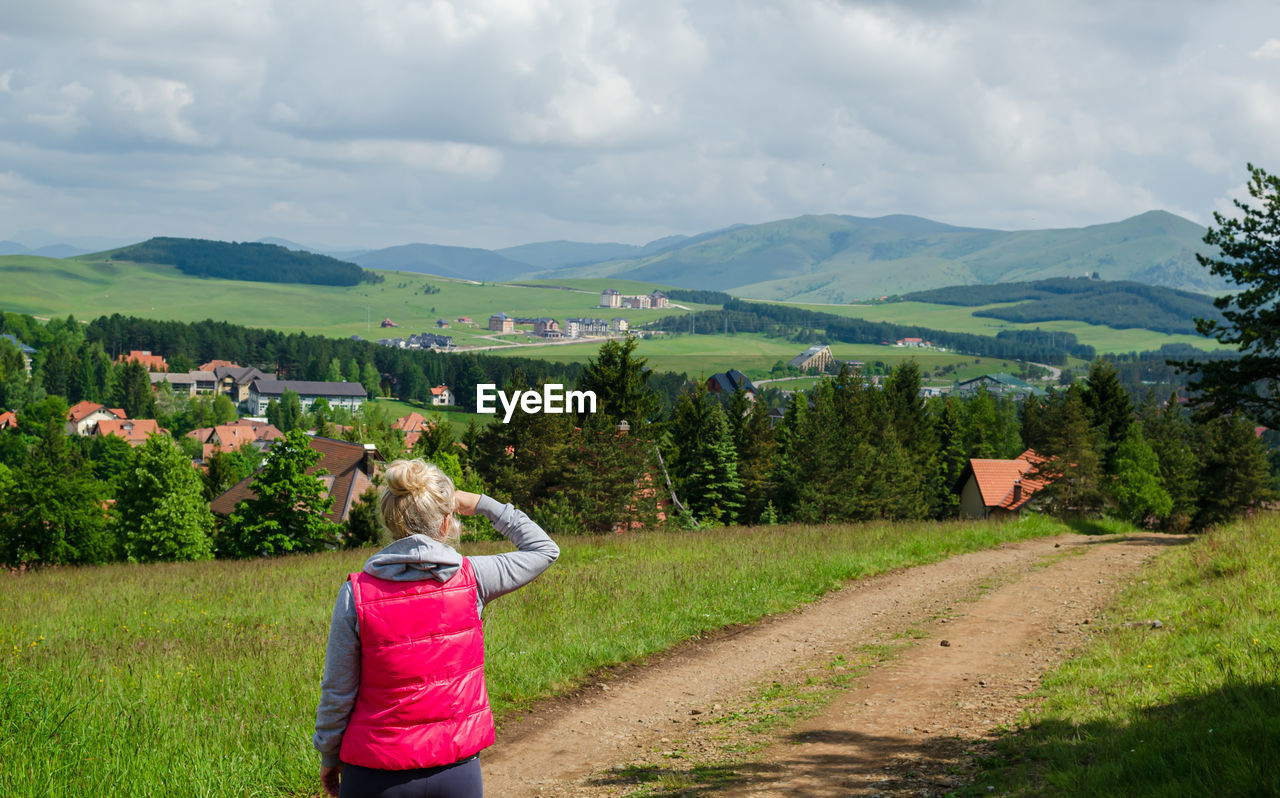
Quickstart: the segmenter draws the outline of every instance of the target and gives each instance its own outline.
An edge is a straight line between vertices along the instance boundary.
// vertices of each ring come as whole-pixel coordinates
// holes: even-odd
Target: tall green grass
[[[371,553],[367,550],[254,561],[57,569],[3,578],[0,610],[0,796],[156,796],[313,795],[319,758],[309,746],[329,618],[339,584]],[[647,533],[563,541],[562,560],[530,587],[492,603],[485,612],[489,685],[499,721],[538,698],[568,691],[602,668],[643,658],[703,633],[789,609],[862,576],[1015,540],[1069,531],[1053,521],[1031,518],[1009,523],[884,524],[715,530],[696,533]],[[468,554],[499,552],[499,544],[472,544]]]
[[[1104,620],[1104,630],[1081,657],[1067,663],[1043,682],[1043,705],[1029,716],[1027,726],[1003,739],[999,754],[974,784],[973,794],[990,794],[989,786],[1014,795],[1235,796],[1280,795],[1280,516],[1268,515],[1223,527],[1160,559],[1138,584],[1125,591]],[[1142,622],[1160,620],[1160,629]]]

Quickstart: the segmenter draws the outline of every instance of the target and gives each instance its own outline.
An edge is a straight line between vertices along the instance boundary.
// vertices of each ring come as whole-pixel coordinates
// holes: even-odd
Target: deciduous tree
[[[167,435],[154,435],[134,450],[130,467],[121,475],[117,492],[116,536],[125,558],[132,562],[147,562],[210,559],[213,551],[211,536],[215,522],[205,502],[201,479],[188,458]]]

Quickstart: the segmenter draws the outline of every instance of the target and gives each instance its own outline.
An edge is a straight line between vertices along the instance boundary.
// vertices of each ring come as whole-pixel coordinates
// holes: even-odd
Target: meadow
[[[972,307],[916,302],[891,302],[879,304],[808,304],[786,302],[812,311],[830,313],[847,317],[906,325],[916,325],[935,329],[993,336],[1006,329],[1037,329],[1076,334],[1079,343],[1092,346],[1101,354],[1154,350],[1167,343],[1184,343],[1211,351],[1225,348],[1214,340],[1197,335],[1171,334],[1143,329],[1119,329],[1077,321],[1066,320],[1031,323],[1017,323],[971,315],[976,311],[1004,306],[1000,304]]]
[[[682,373],[695,377],[735,368],[754,378],[765,377],[778,361],[785,363],[805,350],[807,346],[781,338],[771,338],[760,333],[741,333],[729,335],[663,335],[641,339],[636,350],[638,355],[647,359],[649,367],[655,370]],[[946,381],[965,379],[987,373],[1002,372],[1016,373],[1020,365],[1014,361],[978,357],[934,350],[836,342],[829,345],[835,359],[859,360],[869,364],[880,361],[889,366],[913,359],[926,371],[932,372],[951,366]],[[492,354],[530,356],[558,362],[583,362],[597,355],[600,346],[598,342],[523,347],[518,350],[493,350]]]
[[[4,255],[0,259],[0,279],[5,287],[0,309],[46,317],[72,314],[83,320],[116,313],[150,318],[192,321],[209,318],[250,326],[339,337],[358,335],[370,339],[405,336],[411,333],[434,332],[454,336],[459,347],[488,332],[482,328],[491,314],[501,311],[516,317],[552,316],[562,321],[571,316],[625,318],[636,324],[683,310],[598,309],[599,290],[562,290],[494,283],[477,283],[406,272],[382,272],[385,281],[348,287],[252,282],[189,277],[169,266]],[[384,330],[378,326],[383,318],[391,318],[401,327]],[[478,326],[457,325],[458,316],[470,316]],[[434,324],[441,317],[452,325],[439,331]],[[426,285],[440,289],[437,293],[424,293]],[[481,338],[474,342],[488,346],[495,342]]]
[[[1268,514],[1232,523],[1164,555],[1118,598],[1102,620],[1098,636],[1081,657],[1071,660],[1045,679],[1036,704],[1019,728],[1007,734],[969,794],[987,795],[989,786],[1011,795],[1114,795],[1158,797],[1280,794],[1280,615],[1280,516]]]
[[[338,586],[371,552],[366,550],[249,561],[63,568],[7,576],[0,602],[0,796],[295,796],[316,794],[318,759],[310,744],[328,623]],[[492,603],[485,611],[488,683],[499,724],[541,698],[570,692],[612,666],[638,661],[690,638],[793,608],[859,577],[1016,540],[1070,531],[1057,521],[1031,516],[1015,522],[919,523],[739,528],[692,532],[645,532],[595,538],[561,539],[562,559],[530,587]],[[462,547],[470,555],[500,552],[500,544],[478,543]]]
[[[380,397],[371,400],[392,419],[398,419],[415,411],[430,421],[435,417],[440,417],[449,423],[460,436],[473,420],[479,425],[487,425],[494,420],[495,414],[473,414],[454,408],[428,406],[420,403]]]

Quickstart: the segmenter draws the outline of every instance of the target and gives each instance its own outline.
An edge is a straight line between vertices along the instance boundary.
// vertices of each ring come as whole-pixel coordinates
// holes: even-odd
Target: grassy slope
[[[778,338],[769,338],[761,334],[738,334],[734,335],[676,335],[641,340],[638,347],[638,355],[648,358],[648,366],[659,371],[669,371],[696,376],[736,367],[751,377],[763,376],[780,359],[785,363],[805,350],[805,345]],[[833,355],[838,359],[861,360],[868,363],[879,360],[891,365],[906,360],[915,359],[923,369],[930,371],[954,364],[962,378],[1001,371],[1017,371],[1017,364],[1011,361],[876,345],[837,343],[830,344]],[[494,354],[517,354],[564,362],[584,361],[598,352],[599,343],[575,343],[523,348],[516,350],[495,350]]]
[[[1000,787],[1000,794],[1167,796],[1280,795],[1280,651],[1280,517],[1273,514],[1231,524],[1161,558],[1139,583],[1129,588],[1102,620],[1101,633],[1080,658],[1069,662],[1044,681],[1040,708],[1029,713],[1028,724],[1004,738],[1001,758],[988,763],[990,770],[976,781],[972,794],[987,795],[986,784]],[[1161,629],[1129,623],[1161,619]]]
[[[797,304],[807,309],[867,320],[924,326],[929,328],[993,336],[1003,329],[1039,329],[1074,333],[1082,344],[1094,346],[1099,353],[1120,353],[1134,351],[1154,350],[1167,343],[1186,343],[1208,351],[1225,348],[1211,339],[1192,335],[1171,335],[1150,330],[1136,329],[1121,330],[1075,321],[1056,321],[1032,323],[1016,323],[971,315],[975,311],[1000,306],[999,304],[970,307],[914,302],[897,302],[869,305]]]
[[[57,569],[14,577],[0,598],[0,795],[289,795],[314,794],[318,758],[309,745],[329,617],[338,585],[368,556],[368,550],[256,561]],[[638,659],[710,630],[753,620],[810,601],[847,580],[1016,539],[1067,531],[1056,522],[1034,518],[1012,523],[889,524],[714,530],[702,533],[644,533],[562,541],[562,560],[533,585],[486,608],[487,670],[492,699],[500,720],[536,698],[569,691],[603,667]],[[494,553],[498,544],[473,544],[466,553]]]
[[[195,320],[210,318],[248,325],[342,337],[358,335],[368,338],[406,335],[413,332],[436,331],[434,323],[441,316],[452,323],[465,314],[483,325],[490,314],[501,311],[513,316],[554,316],[562,322],[569,316],[625,317],[638,324],[669,312],[596,308],[599,292],[584,293],[493,284],[480,285],[417,274],[386,272],[383,284],[346,287],[259,283],[186,277],[172,267],[40,258],[32,256],[0,256],[0,284],[6,285],[0,309],[46,316],[73,314],[82,320],[113,313],[165,319]],[[454,336],[460,345],[480,329],[455,326],[441,332]],[[400,329],[382,331],[377,324],[386,316],[401,324]],[[418,293],[428,283],[442,289],[436,294]]]

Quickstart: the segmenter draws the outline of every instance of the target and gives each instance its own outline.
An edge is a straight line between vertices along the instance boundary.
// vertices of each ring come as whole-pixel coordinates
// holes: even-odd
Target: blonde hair
[[[399,459],[389,464],[384,473],[385,485],[380,492],[378,502],[379,513],[384,526],[396,540],[420,533],[446,543],[454,541],[460,536],[461,526],[453,512],[455,487],[451,479],[437,466],[420,459],[409,460]]]

